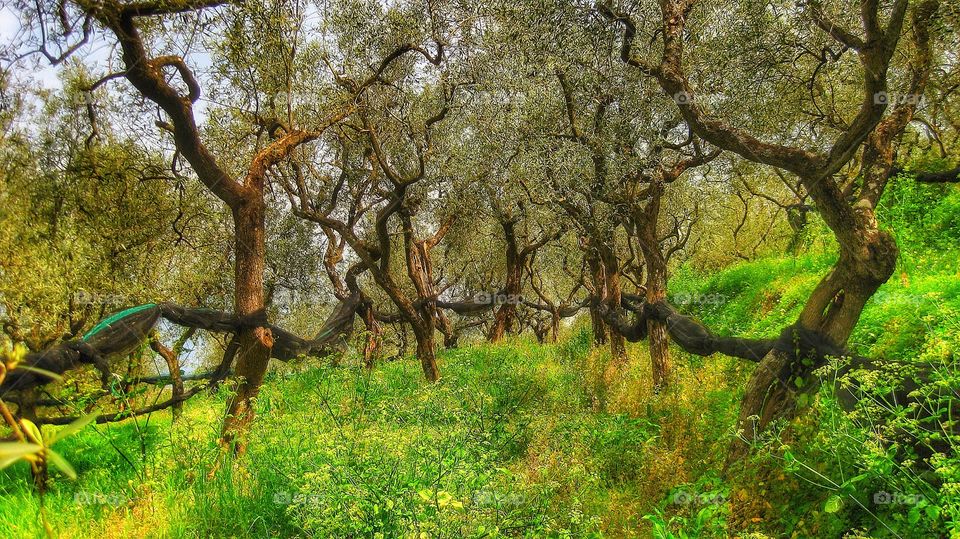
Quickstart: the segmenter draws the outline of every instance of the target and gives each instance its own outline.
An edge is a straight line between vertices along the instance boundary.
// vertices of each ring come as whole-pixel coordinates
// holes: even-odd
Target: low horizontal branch
[[[187,400],[201,391],[210,387],[210,384],[204,384],[190,389],[181,395],[171,398],[165,401],[141,408],[133,411],[102,414],[97,416],[95,422],[99,424],[121,421],[129,418],[143,415],[163,410],[171,407],[176,404]],[[65,416],[61,417],[38,418],[35,422],[39,424],[62,425],[66,425],[74,422],[80,417],[76,416]]]
[[[621,304],[624,309],[634,314],[634,321],[628,322],[622,312],[617,312],[594,297],[594,304],[605,322],[629,341],[636,342],[646,339],[650,320],[664,324],[672,340],[683,350],[696,355],[707,356],[717,353],[748,360],[757,363],[773,350],[781,351],[796,357],[814,359],[816,363],[822,363],[827,356],[837,357],[847,355],[844,350],[830,341],[826,336],[795,324],[785,328],[777,338],[749,338],[718,336],[705,326],[691,317],[683,315],[665,301],[651,303],[638,296],[624,293]]]
[[[172,303],[139,306],[131,313],[116,320],[110,319],[101,322],[81,339],[60,343],[40,352],[28,353],[20,365],[34,370],[16,368],[10,372],[0,387],[0,397],[12,391],[21,391],[50,383],[54,379],[35,369],[60,375],[87,364],[95,365],[101,376],[101,381],[105,388],[112,376],[106,358],[131,353],[148,339],[151,332],[161,318],[180,326],[213,332],[235,334],[245,327],[268,327],[274,337],[271,358],[286,361],[302,356],[326,356],[341,350],[352,330],[360,299],[359,295],[353,295],[339,303],[314,338],[306,339],[267,322],[265,314],[243,317],[212,309],[183,307]]]

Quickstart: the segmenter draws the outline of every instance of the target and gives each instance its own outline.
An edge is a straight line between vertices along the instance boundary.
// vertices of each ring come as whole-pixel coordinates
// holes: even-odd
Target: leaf
[[[74,479],[78,478],[76,472],[70,463],[63,458],[60,454],[48,448],[46,454],[48,461],[70,478]]]
[[[98,414],[94,413],[84,415],[58,431],[50,435],[47,445],[49,447],[58,441],[73,435],[81,430],[97,418]]]
[[[909,525],[916,525],[919,521],[921,517],[921,513],[919,507],[915,506],[909,510],[907,518]]]
[[[24,431],[27,437],[31,439],[32,442],[43,445],[43,438],[41,433],[37,426],[31,421],[27,419],[21,419],[20,421]]]
[[[25,456],[38,453],[43,450],[42,446],[36,444],[20,442],[2,442],[0,445],[0,470],[19,460]]]
[[[863,473],[853,477],[845,482],[844,485],[852,485],[857,483],[865,479],[871,475],[868,473]]]
[[[824,506],[824,512],[829,514],[833,514],[838,512],[842,508],[843,504],[842,498],[838,495],[834,495],[828,498]]]
[[[35,373],[50,378],[54,381],[60,381],[63,379],[61,375],[54,372],[29,366],[22,365],[18,365],[15,370],[23,370]]]

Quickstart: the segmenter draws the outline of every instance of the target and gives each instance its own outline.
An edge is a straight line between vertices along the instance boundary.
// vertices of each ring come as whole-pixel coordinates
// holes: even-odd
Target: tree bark
[[[434,328],[431,318],[423,327],[412,323],[413,330],[417,341],[416,355],[420,361],[425,378],[430,382],[434,382],[438,381],[440,376],[436,358],[434,335]]]
[[[150,347],[163,358],[167,366],[171,382],[172,398],[179,400],[172,407],[172,414],[174,422],[181,415],[183,402],[181,401],[184,391],[184,385],[180,370],[179,360],[175,352],[165,346],[160,341],[155,331],[151,336]]]
[[[516,227],[518,220],[515,216],[500,213],[499,221],[504,233],[506,244],[505,252],[506,272],[505,282],[501,292],[505,299],[496,311],[493,323],[488,332],[488,342],[497,342],[502,340],[506,332],[513,331],[517,316],[517,305],[522,299],[521,295],[524,269],[538,250],[548,242],[559,237],[560,233],[549,234],[544,233],[542,237],[536,240],[525,238],[522,248],[517,236]]]
[[[560,323],[560,314],[558,309],[555,308],[551,310],[550,343],[557,343],[559,339]]]
[[[877,228],[875,220],[869,219],[858,226],[842,229],[843,233],[836,233],[841,248],[839,259],[812,292],[800,315],[798,322],[803,328],[820,333],[834,344],[842,348],[849,338],[868,300],[893,273],[898,253],[894,239],[890,234]],[[748,382],[738,420],[739,440],[732,445],[729,457],[730,462],[742,457],[757,434],[776,419],[792,417],[796,411],[797,397],[800,392],[810,390],[815,382],[812,372],[822,364],[822,358],[791,357],[790,353],[774,350],[765,356]]]
[[[612,247],[613,238],[609,238],[611,243],[600,248],[600,260],[602,265],[604,297],[607,305],[611,308],[620,309],[622,291],[621,286],[621,280],[618,257]],[[627,356],[624,337],[617,332],[608,329],[607,333],[610,346],[611,358],[616,364],[624,364],[627,360]]]
[[[605,281],[602,263],[595,254],[588,252],[586,256],[587,265],[590,271],[590,279],[593,285],[594,293],[597,297],[604,297]],[[589,311],[590,313],[594,345],[605,345],[608,341],[608,334],[607,327],[601,315],[595,306],[591,304]]]
[[[667,287],[667,258],[664,254],[658,234],[658,230],[662,201],[665,190],[664,177],[652,181],[648,191],[646,207],[635,208],[632,214],[633,222],[629,228],[635,234],[644,262],[646,297],[648,303],[654,304],[665,300]],[[657,393],[670,383],[672,369],[669,346],[669,335],[666,325],[661,321],[651,318],[647,322],[648,343],[651,362],[651,369],[654,393]]]
[[[438,307],[435,307],[435,323],[437,328],[441,333],[443,337],[443,345],[445,349],[453,349],[457,347],[459,339],[459,334],[444,311]]]
[[[235,451],[240,453],[245,449],[240,439],[254,417],[253,400],[259,392],[269,361],[272,337],[266,321],[263,284],[265,248],[265,209],[261,198],[246,201],[233,211],[235,227],[235,310],[238,316],[255,322],[240,329],[237,335],[239,344],[235,372],[238,378],[235,388],[235,393],[228,402],[226,415],[222,429],[222,440],[225,445],[234,444]]]
[[[434,235],[423,240],[416,240],[411,215],[406,207],[399,210],[402,223],[408,276],[417,292],[419,303],[413,310],[417,315],[410,322],[417,340],[417,355],[420,360],[427,381],[436,382],[439,378],[439,372],[436,361],[435,350],[435,334],[438,320],[443,315],[437,308],[431,254],[431,250],[439,243],[449,230],[454,220],[451,218],[442,223]],[[442,322],[449,326],[449,322],[444,317]]]
[[[672,367],[669,346],[669,335],[663,322],[650,318],[648,322],[648,341],[654,392],[657,393],[663,388],[670,384],[672,373]],[[660,252],[656,251],[648,254],[645,253],[647,277],[645,281],[647,302],[652,303],[660,302],[666,298],[666,264]]]
[[[517,257],[508,256],[507,278],[501,294],[507,298],[501,304],[495,313],[493,322],[488,333],[488,341],[492,343],[501,341],[507,332],[513,330],[515,324],[517,307],[516,298],[520,297],[521,290],[523,266]]]
[[[376,319],[375,312],[372,303],[368,302],[361,307],[362,315],[366,330],[366,341],[363,354],[365,368],[372,369],[374,366],[379,353],[382,328]]]
[[[506,244],[505,252],[506,272],[505,284],[502,290],[502,294],[508,297],[519,295],[521,287],[523,264],[517,242],[515,227],[517,221],[511,216],[500,217],[500,224],[503,231]],[[512,328],[513,322],[516,315],[516,305],[509,301],[504,301],[497,309],[494,316],[494,320],[488,332],[488,341],[494,343],[502,340],[506,331]]]

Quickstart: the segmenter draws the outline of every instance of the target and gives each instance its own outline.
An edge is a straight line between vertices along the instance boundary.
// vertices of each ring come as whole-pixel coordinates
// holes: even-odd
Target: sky
[[[4,2],[0,6],[0,45],[5,47],[17,40],[22,30],[21,21],[13,7]],[[29,69],[33,70],[31,77],[45,88],[53,89],[61,87],[56,70],[51,66],[36,69],[32,68],[33,61],[26,59],[18,62],[16,70],[21,73]],[[4,68],[9,68],[9,60],[4,59]]]
[[[12,62],[14,55],[0,54],[0,69],[12,71],[14,81],[27,82],[36,89],[57,90],[64,88],[59,76],[65,65],[54,66],[39,52]],[[95,28],[88,43],[73,53],[73,58],[81,60],[95,77],[100,77],[119,70],[115,52],[116,43],[112,36],[99,31]],[[9,50],[12,44],[23,41],[25,35],[24,26],[15,8],[5,1],[0,4],[0,51]],[[211,68],[212,63],[208,53],[200,47],[190,51],[179,50],[200,82],[202,90],[208,90],[206,76]],[[205,124],[208,116],[210,103],[203,91],[200,100],[194,106],[195,119],[199,125]],[[115,89],[129,90],[127,83],[121,79],[110,83],[106,86]],[[78,31],[70,43],[81,37]],[[16,53],[21,54],[28,49],[21,47]],[[32,96],[24,96],[29,100]]]

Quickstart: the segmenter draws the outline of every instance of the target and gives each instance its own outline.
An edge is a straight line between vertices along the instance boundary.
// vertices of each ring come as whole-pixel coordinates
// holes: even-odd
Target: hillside
[[[678,354],[678,382],[663,394],[652,396],[645,345],[630,345],[630,365],[618,372],[606,350],[591,350],[589,328],[578,322],[555,346],[518,338],[501,345],[478,344],[444,352],[439,360],[445,376],[436,386],[420,380],[415,360],[386,363],[369,372],[303,363],[272,373],[260,397],[245,467],[206,477],[218,452],[214,442],[225,394],[189,400],[183,416],[173,425],[167,412],[90,429],[62,443],[61,452],[80,473],[77,482],[58,477],[44,500],[46,514],[59,536],[145,537],[392,536],[469,537],[527,536],[694,537],[787,532],[797,537],[833,536],[843,530],[859,529],[867,536],[930,536],[946,532],[960,516],[955,489],[960,472],[955,455],[946,457],[941,468],[919,473],[874,440],[861,415],[843,416],[824,391],[811,411],[795,422],[789,438],[770,443],[755,457],[750,474],[723,473],[723,460],[750,363],[717,356],[706,358]],[[943,238],[960,238],[960,191],[953,189],[935,205],[924,204],[930,189],[903,182],[888,195],[899,198],[900,213],[886,215],[905,248],[897,278],[884,286],[865,311],[852,343],[858,353],[877,358],[903,358],[955,368],[955,351],[960,343],[960,244]],[[801,256],[772,256],[735,265],[704,278],[684,267],[675,279],[673,300],[720,332],[765,336],[788,323],[830,259],[813,246]],[[0,481],[2,537],[27,537],[42,533],[36,518],[40,503],[29,487],[24,463],[3,471]],[[870,498],[877,492],[897,493],[914,505],[876,505]],[[936,242],[924,242],[930,228],[938,231]]]

